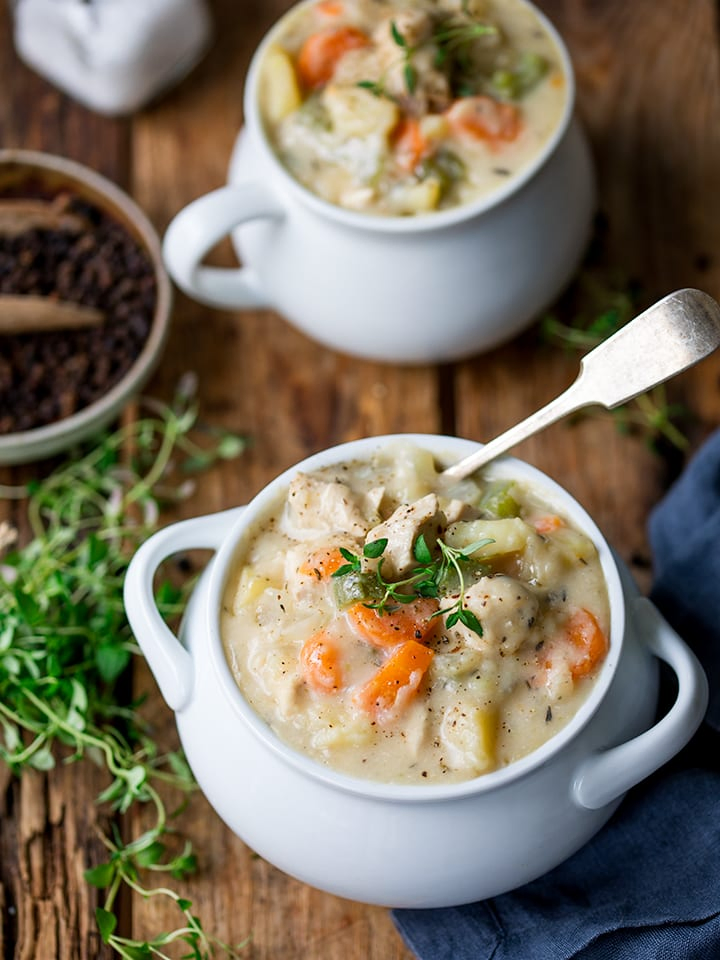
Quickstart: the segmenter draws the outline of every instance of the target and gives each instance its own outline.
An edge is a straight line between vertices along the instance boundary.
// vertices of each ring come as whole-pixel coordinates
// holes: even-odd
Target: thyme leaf
[[[400,31],[395,21],[393,20],[390,25],[392,39],[401,49],[408,49],[407,41]]]
[[[362,80],[357,82],[356,86],[367,90],[377,97],[385,96],[386,93],[384,85],[382,81]]]

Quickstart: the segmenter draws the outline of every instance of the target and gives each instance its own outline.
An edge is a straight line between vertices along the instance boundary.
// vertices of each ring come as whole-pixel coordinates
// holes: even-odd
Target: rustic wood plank
[[[90,762],[58,767],[48,775],[29,773],[18,780],[9,776],[5,767],[0,775],[0,887],[2,891],[1,956],[21,960],[106,960],[112,953],[98,940],[93,911],[99,900],[97,892],[86,884],[82,871],[105,857],[97,829],[107,829],[107,820],[95,807],[95,798],[107,784],[107,777]],[[128,128],[126,122],[100,117],[76,105],[19,62],[13,50],[9,5],[0,3],[0,142],[2,146],[42,150],[77,159],[122,184],[126,183]],[[0,519],[9,519],[19,530],[22,543],[28,538],[23,502],[0,502]],[[16,469],[0,468],[0,483],[20,484],[50,468],[46,463]]]
[[[5,92],[0,98],[0,142],[3,148],[20,148],[47,151],[84,163],[123,186],[127,186],[129,137],[129,126],[125,120],[105,117],[90,111],[68,98],[21,62],[14,52],[8,5],[4,4],[0,16],[0,89]]]
[[[93,915],[97,900],[95,891],[86,884],[83,873],[94,861],[104,858],[97,830],[108,828],[107,818],[98,815],[94,807],[94,800],[102,782],[97,769],[90,762],[59,767],[48,776],[27,770],[19,780],[3,774],[0,797],[2,871],[4,952],[0,955],[25,960],[45,960],[50,957],[93,960],[110,956],[110,952],[99,943]]]

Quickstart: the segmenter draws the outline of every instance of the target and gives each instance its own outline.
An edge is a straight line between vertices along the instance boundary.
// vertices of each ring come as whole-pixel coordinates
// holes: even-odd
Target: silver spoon
[[[586,406],[599,405],[612,409],[689,368],[714,351],[720,344],[720,305],[708,295],[696,289],[683,289],[667,296],[642,313],[582,358],[579,375],[574,383],[555,399],[469,456],[445,470],[442,476],[458,479],[466,477],[515,445],[560,419]]]

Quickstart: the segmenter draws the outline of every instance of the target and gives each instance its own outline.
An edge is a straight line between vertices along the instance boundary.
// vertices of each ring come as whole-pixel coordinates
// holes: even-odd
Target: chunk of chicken
[[[388,66],[385,83],[387,92],[396,98],[406,112],[417,117],[423,116],[429,112],[440,112],[450,106],[452,99],[448,78],[434,66],[435,51],[429,48],[419,50],[413,54],[411,61],[413,80],[412,90],[408,88],[407,70],[405,61],[396,59]]]
[[[305,540],[288,548],[284,554],[284,578],[287,589],[296,603],[314,605],[323,595],[332,595],[333,583],[332,573],[344,560],[338,560],[338,549],[343,548],[353,553],[358,553],[358,540],[351,537],[338,537],[335,533],[329,546],[326,538],[316,542]]]
[[[415,542],[422,533],[431,552],[446,524],[446,518],[439,506],[439,502],[436,494],[430,493],[411,504],[404,504],[397,508],[388,519],[371,529],[366,538],[367,544],[386,537],[388,542],[383,554],[383,572],[386,577],[399,579],[417,565],[413,550]]]
[[[376,520],[378,516],[366,516],[363,512],[359,500],[347,484],[340,480],[327,481],[305,474],[299,474],[290,484],[287,503],[286,523],[295,533],[324,531],[329,530],[346,532],[354,536],[363,537]]]
[[[446,5],[448,9],[458,14],[478,19],[486,18],[490,15],[489,6],[487,0],[446,0]]]
[[[428,111],[439,112],[448,107],[451,101],[449,84],[446,76],[435,67],[436,47],[431,41],[434,27],[433,18],[429,12],[415,9],[404,9],[383,20],[374,31],[373,38],[376,44],[375,53],[386,93],[401,104],[405,111],[416,116],[424,116]],[[408,85],[408,69],[413,77],[412,90]]]
[[[460,521],[466,521],[476,519],[479,514],[478,510],[471,504],[459,498],[453,498],[444,502],[442,508],[447,520],[448,525],[454,524]]]
[[[495,575],[482,578],[466,590],[463,606],[475,614],[484,629],[482,638],[459,622],[447,632],[470,646],[497,650],[504,654],[514,654],[528,638],[536,622],[539,608],[539,598],[521,583],[506,575]]]
[[[386,53],[393,53],[397,56],[400,45],[397,40],[404,41],[405,49],[413,49],[430,38],[433,26],[431,15],[425,11],[408,8],[399,11],[381,21],[374,31],[373,37],[379,49]]]

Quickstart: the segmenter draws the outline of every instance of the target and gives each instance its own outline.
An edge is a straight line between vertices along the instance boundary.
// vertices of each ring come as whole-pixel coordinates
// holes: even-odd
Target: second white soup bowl
[[[230,161],[229,184],[192,202],[175,217],[164,239],[164,258],[170,274],[184,291],[205,304],[228,309],[275,308],[312,338],[336,350],[365,358],[396,363],[447,362],[488,349],[520,333],[563,288],[577,267],[589,237],[595,185],[587,143],[573,113],[575,92],[572,65],[562,39],[540,11],[528,3],[554,40],[567,82],[567,98],[561,123],[532,161],[488,196],[456,208],[408,217],[378,216],[346,210],[322,200],[293,179],[276,156],[266,134],[258,107],[262,57],[284,27],[282,19],[265,37],[251,63],[244,96],[245,124]],[[201,265],[207,252],[229,233],[244,264],[239,270]]]

